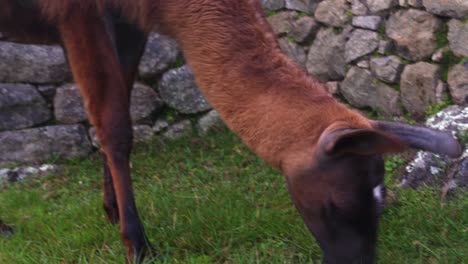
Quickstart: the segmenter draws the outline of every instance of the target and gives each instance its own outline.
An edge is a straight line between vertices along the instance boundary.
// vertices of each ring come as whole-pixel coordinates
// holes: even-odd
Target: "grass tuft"
[[[443,48],[449,44],[448,37],[448,32],[449,30],[448,25],[446,22],[442,22],[441,25],[437,31],[435,32],[436,48],[437,49]]]

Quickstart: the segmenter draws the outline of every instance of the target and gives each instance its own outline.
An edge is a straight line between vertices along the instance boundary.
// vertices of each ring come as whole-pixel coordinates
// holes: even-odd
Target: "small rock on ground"
[[[178,122],[168,127],[166,131],[163,133],[163,137],[168,139],[173,140],[184,137],[185,136],[189,136],[193,131],[192,125],[190,121],[191,120],[184,120],[179,122]]]

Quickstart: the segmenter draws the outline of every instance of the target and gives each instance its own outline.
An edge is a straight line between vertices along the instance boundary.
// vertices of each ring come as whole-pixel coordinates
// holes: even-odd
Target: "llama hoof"
[[[151,252],[147,258],[150,264],[151,263],[161,263],[165,260],[164,259],[163,255],[160,254],[154,251],[155,252]]]

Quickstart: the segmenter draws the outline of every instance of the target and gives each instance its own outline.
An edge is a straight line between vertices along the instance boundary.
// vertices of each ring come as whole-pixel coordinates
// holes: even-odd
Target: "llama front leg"
[[[111,15],[104,16],[106,28],[110,35],[115,49],[117,53],[120,66],[123,74],[124,82],[129,93],[132,89],[137,72],[140,60],[144,50],[147,39],[147,35],[136,25],[123,21],[123,18],[114,19]],[[104,175],[103,176],[103,206],[109,222],[115,224],[119,222],[118,206],[113,182],[111,172],[108,165],[106,154],[101,150]]]
[[[67,52],[70,64],[75,80],[79,84],[85,103],[91,123],[95,126],[98,139],[105,155],[108,169],[107,175],[111,177],[117,202],[120,225],[121,238],[127,248],[127,264],[134,261],[141,262],[145,256],[150,253],[151,247],[145,236],[144,230],[136,208],[130,173],[129,158],[132,145],[132,131],[129,110],[130,91],[127,86],[112,39],[112,33],[107,28],[104,19],[99,14],[81,13],[78,8],[76,13],[71,14],[64,21],[60,21],[59,26],[63,42]]]
[[[107,157],[105,153],[101,149],[101,158],[103,166],[103,207],[107,217],[108,221],[112,224],[117,224],[119,221],[119,214],[118,205],[111,173],[109,166],[107,162]]]

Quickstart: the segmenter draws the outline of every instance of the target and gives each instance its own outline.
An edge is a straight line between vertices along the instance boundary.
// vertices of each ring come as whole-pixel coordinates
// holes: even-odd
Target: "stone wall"
[[[262,0],[272,27],[279,38],[279,43],[283,51],[310,73],[326,83],[330,92],[355,107],[370,110],[381,117],[392,118],[404,116],[421,121],[429,113],[450,104],[468,105],[468,1],[460,0],[275,0]],[[95,132],[89,124],[77,86],[73,82],[63,52],[59,47],[17,44],[2,38],[0,33],[0,165],[23,163],[38,163],[57,158],[71,158],[87,155],[96,149]],[[174,41],[158,34],[152,34],[140,65],[138,81],[134,87],[131,100],[131,114],[134,124],[135,141],[145,141],[158,134],[169,139],[195,131],[204,134],[212,127],[220,126],[221,121],[201,94],[195,84],[190,70],[184,63],[182,55]]]
[[[355,107],[372,109],[386,117],[399,116],[406,113],[413,118],[421,119],[436,106],[452,104],[466,105],[468,101],[468,51],[466,43],[468,43],[468,1],[452,0],[443,1],[421,0],[327,0],[322,1],[306,0],[264,0],[264,4],[268,8],[269,20],[280,39],[280,44],[284,51],[306,68],[308,72],[328,84],[332,92],[340,94],[345,100]]]
[[[90,126],[78,86],[74,84],[62,49],[56,46],[26,45],[9,42],[0,36],[0,165],[24,163],[39,163],[58,158],[73,158],[87,155],[98,148],[94,129]],[[148,141],[156,134],[171,139],[192,133],[194,129],[201,134],[207,133],[209,129],[223,125],[220,118],[201,94],[195,84],[190,68],[184,65],[183,58],[174,40],[154,33],[150,35],[138,72],[138,80],[133,88],[131,99],[131,117],[134,124],[134,142]]]

